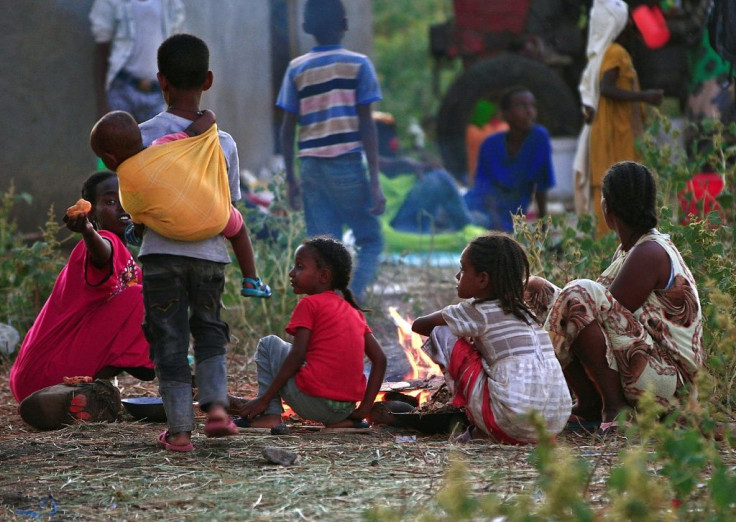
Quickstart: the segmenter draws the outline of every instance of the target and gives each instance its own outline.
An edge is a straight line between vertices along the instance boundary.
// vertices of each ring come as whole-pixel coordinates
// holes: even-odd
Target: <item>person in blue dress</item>
[[[535,97],[527,88],[515,87],[506,92],[502,98],[500,104],[504,119],[509,124],[509,130],[489,136],[482,144],[480,149],[474,183],[465,196],[465,200],[477,223],[493,230],[513,232],[513,214],[527,214],[533,195],[536,201],[538,217],[545,217],[547,208],[547,190],[554,186],[555,180],[549,134],[543,126],[536,124],[537,111]]]

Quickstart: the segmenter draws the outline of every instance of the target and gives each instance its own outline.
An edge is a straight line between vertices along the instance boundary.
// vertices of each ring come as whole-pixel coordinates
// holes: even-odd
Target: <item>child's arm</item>
[[[663,95],[663,91],[659,89],[646,90],[642,91],[634,91],[620,88],[615,85],[619,75],[619,68],[615,67],[604,72],[603,76],[600,83],[600,95],[614,100],[631,102],[638,101],[657,106],[662,103]]]
[[[437,311],[428,315],[417,318],[412,325],[412,331],[428,337],[434,328],[435,327],[447,324],[443,316],[441,311]]]
[[[184,131],[188,136],[196,136],[201,134],[208,130],[213,125],[216,123],[216,115],[210,110],[201,110],[198,116]]]
[[[373,335],[369,333],[365,335],[365,354],[371,362],[371,368],[363,398],[359,406],[350,416],[351,419],[363,419],[367,417],[372,407],[383,381],[387,364],[386,357],[380,345]]]
[[[293,344],[279,371],[270,385],[264,394],[249,402],[239,410],[239,414],[243,417],[251,419],[263,412],[266,408],[268,404],[274,397],[286,384],[289,379],[296,374],[304,362],[308,344],[311,334],[311,330],[300,326],[296,331]]]
[[[289,204],[292,209],[297,210],[301,208],[301,200],[300,189],[294,173],[294,141],[296,133],[297,115],[288,111],[284,111],[280,135],[281,146],[284,163],[287,188],[287,196]]]
[[[97,268],[104,268],[109,262],[112,255],[112,247],[109,241],[98,234],[94,227],[85,214],[76,217],[64,216],[64,220],[68,229],[81,234],[86,246],[89,261]]]
[[[358,104],[359,132],[364,149],[368,165],[370,177],[370,188],[373,201],[373,206],[370,211],[375,215],[380,215],[385,211],[386,200],[381,188],[378,169],[378,157],[377,134],[375,124],[372,118],[372,110],[370,104]]]

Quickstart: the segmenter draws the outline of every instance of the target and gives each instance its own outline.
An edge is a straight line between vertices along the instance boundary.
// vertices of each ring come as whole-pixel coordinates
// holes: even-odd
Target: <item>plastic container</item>
[[[656,6],[641,5],[633,10],[632,15],[634,22],[642,35],[644,42],[649,48],[654,49],[660,48],[668,42],[670,37],[670,32],[663,14],[660,8]]]

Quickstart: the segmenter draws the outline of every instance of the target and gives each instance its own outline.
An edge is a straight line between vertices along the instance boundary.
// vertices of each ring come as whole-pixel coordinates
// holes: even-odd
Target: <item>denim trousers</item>
[[[107,92],[107,97],[108,105],[110,110],[120,110],[128,112],[140,123],[149,120],[165,109],[165,105],[162,94],[159,90],[152,92],[142,92],[138,90],[133,86],[119,79],[114,79],[111,84]]]
[[[322,234],[330,235],[341,241],[344,227],[350,228],[354,234],[357,253],[357,265],[354,270],[350,288],[360,300],[363,295],[364,290],[374,279],[378,270],[379,258],[383,248],[383,237],[380,222],[376,216],[370,213],[372,202],[370,186],[361,153],[353,153],[331,158],[303,157],[300,162],[301,185],[307,235],[312,236]]]
[[[282,399],[302,418],[326,424],[333,424],[346,419],[355,410],[355,402],[334,401],[324,398],[312,396],[304,393],[297,387],[295,378],[293,375],[274,398],[269,402],[264,414],[275,414],[279,415],[283,413]],[[267,390],[279,371],[291,349],[291,344],[274,335],[261,338],[258,344],[255,357],[257,365],[258,395],[262,396]]]
[[[428,234],[426,233],[449,231],[458,231],[472,222],[472,217],[462,197],[454,180],[448,172],[440,169],[424,172],[422,179],[417,179],[391,222],[391,226],[397,231]]]
[[[221,320],[221,298],[224,288],[224,264],[181,256],[167,255],[146,255],[140,259],[143,273],[143,291],[145,311],[144,331],[150,344],[151,357],[154,362],[170,433],[194,430],[194,420],[192,402],[192,380],[190,367],[187,358],[191,337],[193,342],[197,383],[200,407],[205,412],[212,403],[227,405],[227,378],[225,362],[226,344],[229,340],[229,329],[227,324]]]

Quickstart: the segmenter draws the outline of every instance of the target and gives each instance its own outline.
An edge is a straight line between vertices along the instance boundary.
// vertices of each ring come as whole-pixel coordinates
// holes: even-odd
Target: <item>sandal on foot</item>
[[[598,439],[602,440],[607,437],[617,434],[619,426],[618,422],[614,420],[610,422],[601,422],[600,426],[596,435]]]
[[[260,278],[256,278],[244,277],[242,280],[243,285],[241,289],[241,295],[245,297],[249,297],[268,298],[272,295],[270,287],[266,284],[262,282]],[[252,287],[247,287],[246,284],[252,285]]]
[[[159,434],[157,442],[159,448],[164,449],[168,451],[179,452],[189,452],[195,449],[191,441],[185,445],[174,445],[168,442],[169,431],[165,430]]]
[[[473,438],[472,434],[475,428],[474,426],[468,426],[468,428],[462,433],[452,438],[451,442],[458,444],[466,444],[471,442]]]
[[[239,432],[238,426],[228,417],[225,418],[208,420],[204,427],[204,432],[206,436],[210,438],[217,437],[224,437],[238,434]]]

